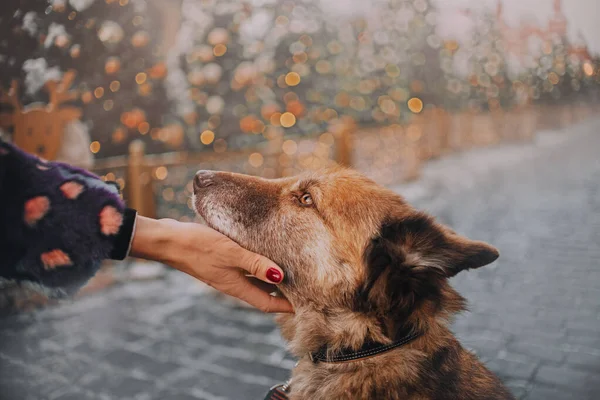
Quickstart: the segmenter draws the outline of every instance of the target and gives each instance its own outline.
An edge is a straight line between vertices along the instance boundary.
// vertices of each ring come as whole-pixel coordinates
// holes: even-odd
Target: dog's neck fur
[[[418,332],[425,339],[446,336],[448,332],[447,326],[452,316],[465,309],[465,300],[453,289],[448,284],[441,292],[441,298],[434,301],[426,300],[400,320],[391,313],[383,316],[368,312],[354,311],[349,308],[323,308],[308,304],[297,308],[295,314],[279,318],[283,336],[289,343],[290,350],[298,357],[302,357],[309,353],[314,352],[326,345],[328,351],[334,352],[343,349],[359,350],[365,342],[370,341],[387,344],[399,339],[396,332],[404,332],[411,331]]]

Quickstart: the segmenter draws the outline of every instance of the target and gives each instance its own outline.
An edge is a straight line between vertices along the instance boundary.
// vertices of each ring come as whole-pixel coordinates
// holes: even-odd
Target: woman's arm
[[[292,305],[285,299],[267,294],[276,290],[274,285],[283,281],[283,273],[279,267],[263,256],[247,251],[225,236],[207,226],[191,223],[184,223],[167,219],[156,220],[138,216],[131,251],[132,256],[160,261],[194,277],[222,292],[238,298],[265,312],[293,312]],[[259,279],[248,278],[247,273]]]

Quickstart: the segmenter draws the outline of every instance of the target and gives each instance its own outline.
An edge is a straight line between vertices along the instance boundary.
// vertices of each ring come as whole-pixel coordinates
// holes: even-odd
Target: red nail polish
[[[282,275],[279,270],[278,270],[274,268],[271,268],[267,270],[266,277],[272,282],[276,283],[280,283],[282,280]]]

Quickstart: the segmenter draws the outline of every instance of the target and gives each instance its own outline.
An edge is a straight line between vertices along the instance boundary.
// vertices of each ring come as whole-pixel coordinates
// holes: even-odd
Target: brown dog
[[[465,308],[465,300],[448,284],[448,279],[462,270],[481,267],[494,261],[498,256],[497,250],[488,244],[464,238],[408,205],[400,196],[351,170],[334,169],[290,178],[270,180],[225,172],[199,171],[195,179],[195,208],[209,225],[251,250],[269,257],[284,269],[285,279],[279,288],[294,306],[295,314],[278,316],[278,322],[291,351],[300,360],[292,375],[290,400],[346,399],[461,399],[513,399],[496,377],[474,356],[461,346],[448,327],[450,318]]]

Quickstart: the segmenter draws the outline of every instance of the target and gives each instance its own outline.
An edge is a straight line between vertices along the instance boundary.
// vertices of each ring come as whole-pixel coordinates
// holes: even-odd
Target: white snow
[[[60,35],[64,35],[68,37],[71,37],[67,33],[64,26],[53,22],[49,25],[47,36],[44,42],[44,48],[48,48],[52,46],[56,37]]]
[[[57,67],[48,68],[47,61],[43,58],[39,58],[37,59],[30,59],[25,61],[23,65],[23,69],[26,74],[25,81],[26,92],[29,94],[34,94],[40,90],[48,80],[60,80],[62,76],[61,70]]]
[[[66,0],[50,0],[49,3],[54,7],[59,7],[57,8],[64,7],[66,4]]]
[[[259,10],[251,15],[251,17],[242,22],[240,26],[240,37],[246,43],[257,40],[262,40],[270,30],[274,19],[273,12],[266,10]]]
[[[35,12],[31,11],[25,14],[23,18],[23,30],[24,30],[32,36],[33,36],[37,33],[38,27],[37,20],[36,22],[37,15]]]
[[[77,11],[80,12],[90,7],[96,0],[69,0],[69,4]]]
[[[108,20],[103,22],[98,32],[98,36],[101,41],[105,43],[119,43],[122,39],[124,35],[124,32],[121,26],[117,23],[113,21]]]

